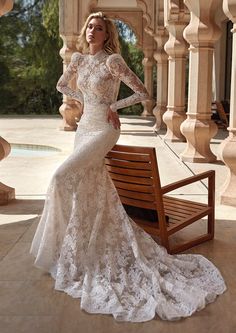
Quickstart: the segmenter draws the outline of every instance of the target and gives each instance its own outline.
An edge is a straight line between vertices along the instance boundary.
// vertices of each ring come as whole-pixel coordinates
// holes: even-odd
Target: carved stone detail
[[[8,204],[11,200],[15,199],[15,189],[4,184],[0,182],[0,205],[4,205]],[[0,136],[0,161],[5,158],[10,154],[11,148],[10,144],[4,139]],[[15,1],[7,0],[0,0],[0,16],[4,15],[12,9],[14,2]]]
[[[1,16],[12,10],[14,3],[14,1],[10,0],[0,0],[0,16]]]
[[[223,9],[225,13],[228,17],[233,23],[233,29],[231,30],[233,34],[232,57],[232,70],[231,85],[230,108],[230,120],[228,130],[230,135],[220,144],[220,155],[222,160],[228,168],[228,173],[225,184],[221,191],[221,203],[227,205],[236,206],[236,190],[235,192],[236,184],[236,5],[235,1],[225,0],[223,2]]]
[[[214,45],[220,36],[220,29],[215,22],[213,13],[215,13],[217,8],[220,4],[221,0],[185,0],[184,2],[190,11],[191,15],[190,24],[184,29],[184,36],[190,45],[190,54],[188,106],[187,119],[181,125],[181,132],[186,137],[187,143],[186,149],[180,156],[182,160],[190,162],[212,162],[216,160],[216,156],[212,152],[210,148],[210,140],[217,132],[217,126],[211,119],[212,85],[212,77],[213,57]]]
[[[185,80],[186,66],[187,44],[183,37],[183,31],[189,20],[189,14],[183,3],[183,0],[165,0],[165,16],[167,20],[165,24],[169,33],[169,38],[164,47],[169,56],[168,63],[169,67],[168,74],[169,75],[168,82],[168,101],[167,110],[163,116],[163,120],[167,126],[167,132],[164,138],[165,140],[176,141],[185,141],[185,138],[180,130],[181,123],[186,119],[185,106]]]
[[[111,18],[113,19],[117,19],[125,23],[132,29],[136,36],[137,40],[136,46],[141,49],[142,49],[143,45],[143,33],[144,35],[142,20],[143,20],[142,16],[142,12],[140,10],[132,11],[121,11],[115,12],[111,10],[106,9],[102,10],[101,8],[96,8],[96,10],[101,10]]]
[[[80,25],[77,18],[79,10],[78,5],[78,1],[74,0],[60,0],[60,7],[59,5],[60,13],[60,35],[63,40],[63,46],[61,50],[60,49],[60,54],[63,59],[63,70],[65,70],[69,63],[72,53],[77,51],[76,44],[79,32],[79,27]],[[63,96],[63,103],[59,110],[63,118],[62,127],[61,125],[60,129],[68,131],[76,130],[77,126],[77,122],[80,118],[81,114],[81,107],[80,103],[74,100],[67,96]],[[72,89],[76,89],[76,83],[74,79],[70,83]]]
[[[153,110],[153,113],[156,118],[156,123],[153,129],[158,132],[161,129],[165,129],[166,125],[163,121],[163,116],[166,111],[167,102],[168,80],[168,56],[164,49],[164,46],[168,38],[167,32],[164,26],[158,25],[154,37],[157,45],[155,50],[154,57],[156,61],[157,73],[157,84],[156,101],[156,105]]]
[[[15,199],[15,189],[4,184],[0,182],[0,205],[4,205],[7,204],[10,200]],[[11,151],[11,147],[10,145],[4,138],[0,137],[0,161],[7,157],[9,155]]]
[[[150,116],[153,114],[152,111],[154,103],[153,98],[153,67],[154,63],[153,52],[154,54],[153,47],[153,37],[146,33],[145,33],[143,45],[144,58],[142,62],[144,69],[144,83],[151,98],[150,100],[142,102],[144,109],[142,113],[142,116]]]
[[[137,6],[141,8],[143,13],[143,18],[145,19],[146,23],[146,24],[144,27],[145,31],[150,34],[153,34],[155,30],[155,22],[153,18],[155,12],[156,6],[156,1],[154,0],[136,0],[137,4]]]

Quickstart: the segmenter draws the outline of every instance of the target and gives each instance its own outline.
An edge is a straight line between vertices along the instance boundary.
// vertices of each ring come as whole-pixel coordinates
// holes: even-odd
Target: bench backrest
[[[115,145],[105,158],[105,163],[118,192],[122,203],[128,205],[137,207],[163,211],[163,203],[161,187],[156,157],[155,147],[139,147],[119,145]]]

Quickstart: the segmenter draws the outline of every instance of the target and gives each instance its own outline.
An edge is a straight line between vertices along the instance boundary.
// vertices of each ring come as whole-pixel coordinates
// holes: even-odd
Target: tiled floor
[[[92,315],[80,310],[80,300],[75,300],[63,293],[55,291],[52,277],[33,266],[33,259],[29,253],[30,244],[43,206],[43,199],[49,180],[54,169],[68,154],[73,144],[73,133],[58,131],[59,118],[45,120],[39,119],[28,120],[22,119],[0,119],[0,134],[11,142],[45,144],[60,148],[62,152],[56,156],[41,158],[25,158],[9,157],[1,163],[0,168],[1,182],[16,188],[17,200],[6,206],[0,207],[0,333],[98,333],[184,333],[236,333],[236,327],[236,262],[235,258],[236,248],[236,208],[219,205],[219,191],[217,191],[216,220],[216,235],[214,241],[208,242],[192,249],[188,252],[202,254],[214,262],[221,271],[226,281],[228,290],[213,303],[191,317],[177,322],[169,322],[163,321],[158,318],[146,323],[118,323],[111,316],[103,315]],[[211,164],[197,164],[193,165],[179,162],[178,154],[184,144],[166,144],[162,139],[162,135],[156,136],[152,131],[152,119],[122,118],[123,133],[119,143],[146,145],[153,145],[157,148],[158,158],[163,184],[182,178],[196,172],[213,168],[217,171],[217,190],[221,189],[226,173],[226,167],[219,163]],[[182,195],[197,197],[201,200],[205,200],[206,196],[205,189],[201,186],[196,186],[191,189],[184,189]],[[214,140],[215,144],[212,149],[216,149],[221,139]]]

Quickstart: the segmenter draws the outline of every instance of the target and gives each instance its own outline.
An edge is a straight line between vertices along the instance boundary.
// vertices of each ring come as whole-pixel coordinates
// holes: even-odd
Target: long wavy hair
[[[95,13],[91,13],[87,18],[82,28],[78,38],[78,51],[82,53],[88,53],[89,51],[89,45],[87,41],[86,40],[86,30],[89,23],[93,18],[99,18],[103,20],[105,24],[106,28],[106,31],[108,35],[107,39],[105,40],[103,49],[107,54],[120,53],[120,48],[118,34],[117,29],[115,25],[111,19],[107,17],[101,12],[97,12]]]

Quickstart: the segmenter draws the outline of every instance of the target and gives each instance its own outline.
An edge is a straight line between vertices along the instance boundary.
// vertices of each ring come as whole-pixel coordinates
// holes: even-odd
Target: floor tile
[[[60,328],[59,323],[60,318],[55,316],[0,316],[0,321],[1,333],[59,333]]]
[[[0,316],[48,316],[59,315],[62,311],[64,303],[64,298],[65,294],[54,290],[54,280],[49,280],[25,281],[0,281]]]
[[[33,237],[35,233],[39,220],[39,217],[38,217],[34,219],[33,220],[30,226],[25,232],[19,240],[19,242],[32,242]]]
[[[38,268],[33,265],[34,261],[34,257],[29,253],[31,244],[31,242],[19,242],[15,244],[15,245],[2,260],[0,263],[0,281],[24,281],[33,280],[48,279],[52,279],[49,274]]]
[[[5,242],[10,242],[15,243],[24,233],[29,227],[30,226],[30,222],[28,221],[22,221],[22,222],[0,225],[0,241]]]

